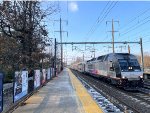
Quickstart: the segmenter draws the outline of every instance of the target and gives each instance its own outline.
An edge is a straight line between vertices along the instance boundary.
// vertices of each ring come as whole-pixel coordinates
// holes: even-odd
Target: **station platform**
[[[36,93],[29,98],[29,99],[25,101],[25,105],[24,106],[20,106],[12,112],[15,113],[103,113],[103,112],[98,105],[92,98],[90,95],[79,80],[73,74],[70,70],[66,68],[58,75],[49,82]]]

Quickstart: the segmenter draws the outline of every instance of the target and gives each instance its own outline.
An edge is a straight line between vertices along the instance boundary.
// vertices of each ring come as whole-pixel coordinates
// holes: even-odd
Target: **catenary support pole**
[[[143,49],[142,38],[140,38],[140,42],[141,50],[141,61],[142,69],[144,72],[144,62]]]
[[[56,76],[56,70],[57,72],[56,67],[57,58],[56,60],[57,57],[56,56],[57,46],[56,39],[55,37],[55,42],[54,47],[55,45],[54,50],[55,50],[54,53],[55,54],[54,57],[54,76]]]
[[[114,30],[113,19],[112,20],[112,45],[113,53],[115,53],[114,46]]]
[[[128,52],[130,55],[130,46],[128,44]]]
[[[63,44],[62,44],[61,45],[61,70],[63,70]],[[62,28],[61,26],[62,22],[61,17],[60,20],[60,42],[62,43]]]

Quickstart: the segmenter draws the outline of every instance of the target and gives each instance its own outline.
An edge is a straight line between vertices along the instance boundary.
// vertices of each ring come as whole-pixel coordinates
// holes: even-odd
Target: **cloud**
[[[69,5],[69,10],[73,12],[79,11],[78,10],[78,4],[75,2],[70,2]]]

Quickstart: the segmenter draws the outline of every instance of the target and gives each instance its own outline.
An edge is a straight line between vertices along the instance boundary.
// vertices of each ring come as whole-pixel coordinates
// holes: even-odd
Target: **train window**
[[[119,60],[120,66],[128,66],[128,64],[127,60],[121,59]]]
[[[140,71],[140,69],[141,71],[140,66],[137,60],[137,59],[130,59],[129,62],[129,66],[133,68],[134,71]]]
[[[139,66],[139,64],[137,60],[135,59],[130,59],[129,61],[129,65],[132,66]]]
[[[99,60],[103,59],[102,58],[102,56],[100,56],[96,59]]]
[[[135,59],[128,59],[130,60],[124,59],[119,59],[118,62],[119,60],[119,64],[120,66],[122,71],[128,71],[129,70],[128,67],[132,67],[132,70],[130,68],[130,71],[138,71],[142,70],[140,68],[140,66],[137,60]]]
[[[107,55],[104,60],[107,61],[108,60],[108,56],[110,55]]]
[[[99,60],[101,63],[103,61],[105,56],[100,56],[96,59]]]
[[[118,62],[119,60],[119,64],[120,66],[122,71],[128,71],[128,61],[124,59],[119,59]]]
[[[104,60],[105,56],[102,56],[102,62]]]

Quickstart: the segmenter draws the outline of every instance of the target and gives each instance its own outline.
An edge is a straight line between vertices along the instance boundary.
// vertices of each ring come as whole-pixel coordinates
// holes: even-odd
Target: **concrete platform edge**
[[[87,91],[80,81],[78,79],[71,71],[72,70],[68,69],[66,70],[68,71],[71,82],[76,94],[79,101],[80,102],[79,105],[83,107],[80,109],[81,113],[103,113],[103,111],[98,105],[95,101]]]

